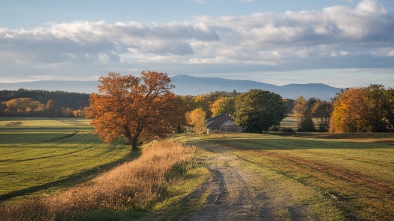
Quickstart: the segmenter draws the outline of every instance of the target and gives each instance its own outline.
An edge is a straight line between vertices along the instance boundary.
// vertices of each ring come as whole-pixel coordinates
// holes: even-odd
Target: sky
[[[364,86],[371,84],[382,84],[387,87],[394,87],[394,0],[388,0],[220,0],[83,0],[42,0],[38,1],[24,0],[2,0],[0,11],[0,83],[44,80],[95,80],[112,72],[139,75],[141,71],[148,70],[166,73],[170,76],[183,75],[250,80],[279,85],[295,83],[322,83],[341,88]]]

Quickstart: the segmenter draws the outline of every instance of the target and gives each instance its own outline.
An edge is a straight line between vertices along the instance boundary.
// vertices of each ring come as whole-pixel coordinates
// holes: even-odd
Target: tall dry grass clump
[[[120,210],[124,209],[131,210],[147,209],[155,202],[166,194],[166,187],[172,179],[176,178],[193,166],[193,155],[195,151],[195,147],[185,147],[171,140],[164,140],[166,141],[155,142],[151,146],[144,148],[141,156],[137,159],[119,166],[86,183],[77,186],[67,191],[52,196],[25,200],[1,205],[0,208],[0,220],[68,220],[78,218],[72,216],[82,212],[100,210]]]

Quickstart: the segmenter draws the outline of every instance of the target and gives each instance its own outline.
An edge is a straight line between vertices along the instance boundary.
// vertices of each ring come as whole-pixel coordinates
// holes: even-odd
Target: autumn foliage
[[[233,114],[235,111],[235,98],[233,97],[222,97],[218,99],[211,105],[212,118],[213,117],[218,116],[222,114]]]
[[[294,114],[298,121],[298,131],[315,131],[315,124],[317,124],[319,131],[323,132],[324,131],[328,131],[329,127],[330,117],[332,110],[332,102],[323,101],[319,99],[314,98],[310,98],[307,100],[303,99],[305,98],[301,96],[294,102],[294,106],[293,110]]]
[[[350,88],[345,90],[338,94],[334,100],[334,108],[331,116],[330,131],[333,132],[383,132],[393,130],[394,124],[394,89],[391,88],[387,89],[380,85],[371,85],[368,87]]]
[[[206,118],[206,114],[201,107],[199,107],[192,111],[186,113],[186,119],[188,124],[193,126],[194,127],[194,131],[198,134],[202,134],[202,133],[206,132],[206,128],[205,124]]]
[[[116,73],[109,73],[108,76],[99,78],[101,85],[98,86],[99,93],[92,93],[90,97],[90,105],[89,107],[90,115],[93,119],[92,123],[96,132],[104,141],[109,142],[119,137],[123,137],[130,141],[133,150],[137,152],[139,143],[155,138],[164,137],[168,134],[176,130],[177,123],[184,115],[179,113],[180,107],[180,100],[170,90],[175,87],[170,84],[171,81],[167,74],[149,71],[143,71],[140,77],[130,75],[122,76]]]

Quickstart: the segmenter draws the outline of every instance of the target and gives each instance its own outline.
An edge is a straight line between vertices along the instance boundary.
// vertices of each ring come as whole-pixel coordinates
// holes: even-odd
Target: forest
[[[9,117],[85,117],[85,109],[89,104],[89,94],[72,93],[60,91],[32,90],[20,89],[15,91],[7,90],[0,91],[0,116]]]

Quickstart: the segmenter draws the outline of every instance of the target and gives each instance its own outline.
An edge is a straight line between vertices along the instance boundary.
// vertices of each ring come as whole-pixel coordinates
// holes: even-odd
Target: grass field
[[[130,146],[121,142],[110,144],[104,144],[94,133],[89,120],[83,119],[8,118],[0,118],[0,215],[0,220],[41,220],[43,216],[48,220],[58,219],[72,220],[76,217],[86,220],[121,220],[143,215],[149,216],[164,220],[168,217],[178,217],[186,211],[195,209],[196,205],[183,203],[182,199],[191,191],[198,187],[210,174],[204,166],[193,167],[190,172],[184,170],[184,154],[174,151],[185,148],[171,144],[171,148],[163,147],[165,151],[153,150],[147,160],[144,154],[149,147],[145,147],[141,156],[134,154],[130,151]],[[165,212],[147,214],[143,210],[152,206],[156,211],[165,209]],[[150,181],[157,179],[160,183]],[[162,157],[166,162],[159,161]],[[194,179],[187,179],[190,175]],[[127,161],[131,162],[124,164],[120,164]],[[148,170],[142,172],[137,170]],[[183,174],[187,177],[182,178]]]
[[[297,130],[298,120],[293,115],[289,115],[283,119],[280,123],[280,127],[285,128],[290,128],[294,130]]]
[[[92,180],[75,186],[69,189],[47,197],[43,196],[12,201],[5,204],[0,204],[0,220],[8,221],[23,220],[123,220],[129,220],[143,215],[145,211],[153,206],[157,209],[164,207],[169,204],[179,202],[179,195],[187,194],[189,188],[193,188],[193,186],[183,181],[182,176],[189,174],[188,171],[201,171],[202,167],[197,167],[193,160],[195,149],[194,147],[186,147],[171,140],[166,140],[158,142],[154,142],[144,145],[141,155],[137,159],[122,164],[114,168],[107,172],[101,174]],[[168,217],[171,214],[179,214],[176,212],[167,212],[164,218]],[[201,181],[194,184],[199,185]],[[156,205],[157,201],[161,205]]]
[[[68,188],[76,184],[92,178],[99,173],[112,167],[132,157],[130,154],[130,146],[119,143],[111,144],[106,144],[99,140],[97,135],[92,134],[92,127],[89,125],[90,121],[83,119],[51,119],[29,118],[0,118],[0,201],[2,201],[32,194],[50,194],[54,191],[65,188]],[[20,122],[17,126],[14,122]]]
[[[333,202],[347,220],[391,220],[394,216],[394,134],[341,134],[337,135],[329,134],[308,133],[295,136],[284,136],[264,134],[251,134],[213,135],[203,137],[211,142],[221,145],[233,147],[235,155],[262,168],[267,168],[285,178],[312,188]],[[299,199],[308,204],[314,199],[307,199],[307,193],[299,193]],[[324,210],[324,207],[317,207],[316,210]]]
[[[298,133],[285,135],[279,134],[256,134],[178,135],[174,139],[185,144],[198,146],[203,143],[205,147],[211,144],[225,147],[225,153],[236,155],[240,166],[247,170],[253,170],[263,178],[267,179],[292,193],[302,205],[310,205],[319,216],[332,220],[392,220],[394,216],[394,134],[341,134],[319,133]],[[89,124],[89,120],[81,119],[68,119],[0,118],[0,202],[18,199],[30,195],[50,195],[88,180],[118,164],[134,157],[130,153],[130,147],[122,143],[106,144],[99,140],[97,135],[92,134],[92,128]],[[177,181],[176,185],[167,187],[166,198],[162,198],[152,208],[156,210],[166,209],[167,212],[144,214],[152,219],[166,220],[170,217],[181,217],[186,211],[196,211],[203,207],[206,196],[199,197],[196,202],[183,200],[208,178],[208,171],[202,167],[198,167],[185,177],[189,179]],[[201,148],[198,152],[202,159],[209,158],[211,153]],[[295,126],[294,118],[288,118],[284,124],[288,127]],[[333,212],[326,211],[334,207]],[[121,211],[118,215],[124,218]]]

